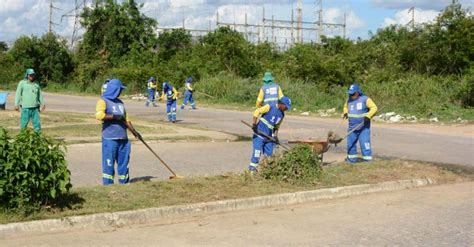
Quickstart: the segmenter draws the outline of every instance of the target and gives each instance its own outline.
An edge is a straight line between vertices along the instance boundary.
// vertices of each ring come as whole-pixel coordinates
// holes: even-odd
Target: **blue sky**
[[[180,27],[184,16],[186,28],[203,29],[208,29],[209,22],[214,29],[216,20],[216,13],[219,13],[221,21],[243,23],[247,12],[248,23],[260,25],[262,17],[262,8],[265,7],[266,18],[271,19],[272,14],[277,19],[291,19],[291,9],[296,8],[296,1],[286,0],[255,1],[244,0],[136,0],[144,5],[143,12],[153,18],[157,18],[160,27]],[[411,17],[407,10],[414,5],[415,9],[415,23],[423,23],[431,21],[436,17],[440,10],[444,9],[452,0],[323,0],[323,22],[342,23],[344,14],[347,13],[347,33],[349,38],[354,39],[358,37],[367,38],[369,30],[374,32],[379,28],[392,24],[406,25]],[[0,0],[0,40],[5,41],[11,44],[16,38],[22,35],[35,35],[40,36],[48,30],[49,0]],[[67,39],[71,37],[74,24],[74,18],[60,17],[73,9],[75,0],[53,0],[54,5],[59,9],[54,11],[53,21],[58,24],[54,26],[54,31]],[[317,8],[314,0],[303,0],[303,21],[315,21]],[[342,29],[325,29],[325,34],[329,36],[336,35],[342,35]],[[275,36],[279,36],[279,42],[289,37],[289,31],[275,31]],[[305,40],[316,39],[316,32],[302,33]],[[473,8],[473,1],[467,0],[459,0],[464,7]],[[86,0],[87,4],[91,4],[92,0]],[[267,36],[270,30],[266,29]]]

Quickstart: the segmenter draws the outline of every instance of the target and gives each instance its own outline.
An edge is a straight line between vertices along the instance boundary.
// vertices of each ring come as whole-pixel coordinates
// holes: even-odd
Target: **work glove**
[[[257,124],[253,124],[252,127],[253,132],[256,134],[258,134],[258,131]]]
[[[372,120],[368,117],[364,117],[364,120],[365,124],[371,123],[369,122]]]
[[[113,120],[118,121],[125,121],[125,117],[122,115],[113,115]]]
[[[343,119],[348,119],[348,113],[344,113],[343,115]]]

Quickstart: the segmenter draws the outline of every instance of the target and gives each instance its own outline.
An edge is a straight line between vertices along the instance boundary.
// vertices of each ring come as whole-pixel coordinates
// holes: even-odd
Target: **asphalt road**
[[[33,234],[10,236],[6,239],[0,239],[6,246],[28,246],[33,245],[56,246],[107,246],[111,245],[130,246],[461,246],[474,246],[474,190],[474,183],[470,183],[452,184],[419,188],[394,192],[368,195],[290,206],[241,211],[197,217],[177,218],[118,228],[108,227],[97,229],[49,234]]]
[[[376,124],[372,125],[372,139],[374,154],[377,156],[394,157],[424,161],[474,166],[474,126],[453,127],[429,125],[391,124]],[[239,121],[244,120],[251,121],[252,112],[248,112],[203,108],[193,111],[189,107],[185,110],[178,110],[177,116],[178,120],[183,120],[179,124],[195,126],[242,135],[250,136],[250,130]],[[280,133],[281,139],[306,139],[310,137],[317,139],[325,138],[327,131],[334,130],[342,136],[346,131],[346,125],[342,120],[297,116],[287,116],[283,123]],[[98,97],[74,96],[55,94],[45,94],[47,110],[81,112],[93,113]],[[133,116],[148,118],[162,121],[166,119],[165,105],[160,103],[158,107],[145,108],[143,102],[127,101],[126,106],[129,113]],[[8,107],[12,107],[11,102]],[[346,143],[342,143],[343,148]]]

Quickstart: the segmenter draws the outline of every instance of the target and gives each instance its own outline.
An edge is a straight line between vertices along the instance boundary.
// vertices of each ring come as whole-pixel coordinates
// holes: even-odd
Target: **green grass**
[[[374,74],[359,83],[363,91],[376,102],[379,108],[384,107],[384,112],[394,111],[398,114],[409,116],[414,115],[420,118],[427,118],[434,115],[443,121],[455,120],[459,117],[465,120],[474,121],[474,109],[462,107],[460,97],[469,87],[469,78],[424,76],[420,75],[402,75],[400,79],[389,78],[385,81],[381,81],[384,75]],[[195,97],[199,104],[215,105],[227,109],[249,110],[255,107],[255,102],[261,82],[257,80],[244,79],[231,75],[223,73],[217,75],[204,77],[195,85],[196,90],[212,95],[214,99],[196,93]],[[317,85],[287,78],[278,78],[277,82],[282,87],[284,94],[291,98],[295,108],[299,111],[317,112],[317,110],[335,108],[340,114],[344,103],[347,99],[346,86],[334,86],[327,88],[321,88]]]
[[[101,132],[101,125],[99,121],[96,121],[93,114],[70,113],[56,112],[51,112],[45,111],[41,116],[42,131],[47,134],[53,137],[65,137],[66,139],[72,139],[72,142],[66,141],[68,143],[77,143],[90,142],[90,140],[74,140],[74,138],[82,138],[99,137]],[[177,131],[152,121],[140,120],[136,120],[134,125],[139,132],[144,135],[152,134],[175,134]],[[0,114],[0,125],[8,130],[13,135],[19,133],[19,129],[20,113],[13,111],[2,111]],[[98,140],[92,140],[95,142]]]
[[[43,209],[35,214],[23,215],[20,210],[0,211],[0,223],[4,224],[13,222],[66,217],[69,216],[157,207],[223,200],[228,199],[243,198],[273,194],[360,184],[375,183],[394,180],[418,178],[429,178],[434,179],[439,183],[443,183],[469,180],[466,176],[452,172],[446,169],[423,163],[394,160],[381,160],[369,164],[351,165],[341,164],[324,168],[320,181],[302,184],[295,184],[271,180],[265,180],[259,177],[246,174],[232,174],[208,177],[193,177],[175,180],[163,181],[135,182],[126,186],[114,185],[105,187],[101,186],[94,187],[73,189],[71,194],[55,207]]]

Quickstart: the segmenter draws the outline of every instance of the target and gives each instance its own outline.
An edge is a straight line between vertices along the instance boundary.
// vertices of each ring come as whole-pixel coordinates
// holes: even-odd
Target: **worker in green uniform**
[[[30,68],[26,70],[24,79],[20,81],[17,87],[15,99],[15,110],[21,110],[21,115],[20,126],[22,130],[27,127],[30,120],[32,121],[33,127],[36,132],[40,132],[41,128],[40,119],[40,112],[45,111],[45,104],[44,100],[39,83],[36,80],[35,71]]]

